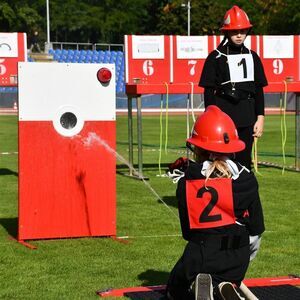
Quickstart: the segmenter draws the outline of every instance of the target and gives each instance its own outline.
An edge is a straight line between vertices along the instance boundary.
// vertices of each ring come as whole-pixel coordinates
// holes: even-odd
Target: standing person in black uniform
[[[191,137],[187,141],[187,145],[192,148],[195,156],[195,161],[178,160],[169,167],[172,174],[181,174],[178,183],[176,194],[178,201],[178,207],[183,238],[188,241],[183,254],[172,270],[167,285],[167,298],[177,300],[199,299],[203,300],[220,299],[226,299],[231,300],[242,299],[233,285],[239,286],[245,275],[249,262],[257,253],[260,243],[260,236],[264,231],[263,213],[258,191],[258,183],[253,173],[238,163],[232,160],[233,154],[244,149],[244,142],[239,139],[235,126],[231,118],[216,106],[207,106],[206,110],[195,122]],[[179,165],[178,161],[183,161]]]
[[[244,141],[246,145],[246,149],[236,155],[236,159],[250,170],[251,166],[251,158],[252,146],[254,137],[261,137],[263,132],[264,122],[264,98],[263,87],[267,85],[267,81],[261,61],[256,52],[252,51],[245,47],[244,42],[252,27],[247,15],[244,11],[237,6],[233,6],[225,15],[223,25],[221,29],[224,34],[224,39],[217,48],[209,54],[205,62],[200,79],[199,86],[204,87],[204,96],[205,108],[209,105],[216,105],[232,118],[237,128],[240,139]]]
[[[33,50],[37,50],[37,52],[41,53],[41,49],[39,43],[39,35],[38,31],[35,31],[32,36],[31,39],[30,52],[33,52]]]

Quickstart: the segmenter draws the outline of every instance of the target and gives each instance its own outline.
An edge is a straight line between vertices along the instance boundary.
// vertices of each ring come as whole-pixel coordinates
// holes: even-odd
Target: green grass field
[[[180,229],[176,206],[175,192],[176,186],[169,179],[159,176],[158,163],[160,140],[159,116],[143,116],[143,148],[144,174],[150,178],[149,184],[169,207],[162,204],[143,182],[126,177],[118,173],[128,171],[122,162],[118,162],[117,187],[117,235],[131,237],[126,244],[107,238],[86,238],[55,240],[30,241],[31,244],[37,246],[37,250],[31,250],[9,238],[17,234],[17,224],[18,156],[14,154],[0,156],[0,299],[97,299],[96,291],[110,287],[117,288],[145,285],[165,284],[168,277],[168,273],[182,253],[185,244],[180,235]],[[300,189],[300,173],[285,171],[283,175],[281,169],[261,166],[259,170],[260,193],[265,215],[266,230],[259,254],[251,264],[247,274],[247,278],[256,277],[285,276],[291,273],[299,273],[300,267],[299,251],[300,245],[299,223]],[[259,159],[282,164],[280,122],[279,116],[267,116],[266,120],[265,133],[258,146]],[[169,116],[168,153],[162,152],[162,166],[184,155],[184,142],[186,134],[185,116]],[[17,116],[0,116],[0,153],[18,151],[17,140]],[[117,120],[117,152],[128,159],[127,142],[127,117],[121,115]],[[295,137],[294,116],[287,116],[287,140],[286,145],[287,165],[293,165]],[[136,148],[134,154],[136,163],[137,155]]]

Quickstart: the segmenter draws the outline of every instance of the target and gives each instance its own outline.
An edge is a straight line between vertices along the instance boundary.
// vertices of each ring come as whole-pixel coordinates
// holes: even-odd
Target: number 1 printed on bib
[[[254,67],[253,58],[251,54],[238,54],[236,55],[229,55],[227,56],[231,82],[237,82],[254,81]]]

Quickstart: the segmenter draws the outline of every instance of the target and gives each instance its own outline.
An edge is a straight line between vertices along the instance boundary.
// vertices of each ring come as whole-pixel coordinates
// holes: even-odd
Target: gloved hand
[[[177,183],[181,177],[182,178],[184,175],[184,173],[188,166],[188,159],[184,157],[180,157],[174,162],[168,165],[167,176],[172,179],[173,183]]]
[[[172,173],[175,169],[179,170],[184,172],[187,168],[188,166],[188,158],[184,157],[181,157],[179,158],[174,162],[170,164],[169,163],[168,170],[168,171]]]
[[[261,235],[251,236],[250,234],[249,238],[250,246],[250,261],[254,259],[258,252],[260,246],[261,240]]]

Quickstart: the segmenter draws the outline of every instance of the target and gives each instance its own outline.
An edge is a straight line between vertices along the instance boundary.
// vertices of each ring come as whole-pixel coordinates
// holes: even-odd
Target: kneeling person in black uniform
[[[239,138],[234,124],[230,117],[217,107],[212,105],[196,120],[191,137],[187,140],[187,144],[193,151],[195,155],[195,161],[182,161],[181,167],[175,164],[182,171],[176,193],[183,238],[188,241],[182,256],[176,264],[170,274],[167,286],[167,295],[168,299],[182,300],[193,299],[209,300],[214,299],[242,299],[231,284],[239,286],[244,278],[250,259],[254,257],[258,249],[260,241],[260,236],[264,231],[263,213],[258,191],[258,183],[253,173],[238,163],[232,160],[233,154],[244,149],[245,145]],[[218,295],[213,295],[213,286]],[[174,174],[181,174],[178,170]]]

